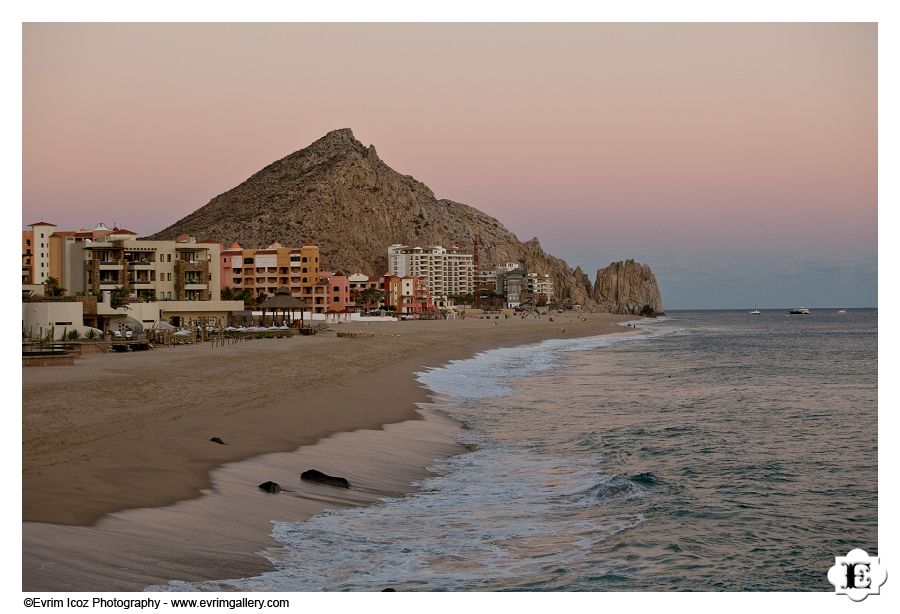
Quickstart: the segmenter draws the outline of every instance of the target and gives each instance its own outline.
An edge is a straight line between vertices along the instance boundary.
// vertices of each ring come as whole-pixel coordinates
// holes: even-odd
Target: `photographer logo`
[[[836,595],[846,595],[852,600],[858,602],[864,600],[868,595],[880,593],[880,588],[885,582],[887,578],[887,572],[880,564],[880,557],[870,557],[863,549],[853,549],[844,557],[835,557],[835,565],[828,570],[828,581],[835,586]]]

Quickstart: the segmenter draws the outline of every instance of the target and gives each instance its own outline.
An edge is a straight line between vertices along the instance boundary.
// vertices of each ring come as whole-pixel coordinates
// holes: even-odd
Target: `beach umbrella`
[[[177,336],[182,337],[189,336],[192,334],[188,331],[183,329],[176,332],[175,332],[173,336]]]

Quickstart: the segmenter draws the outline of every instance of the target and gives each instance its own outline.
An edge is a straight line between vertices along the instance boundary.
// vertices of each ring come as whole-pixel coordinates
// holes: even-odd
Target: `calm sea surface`
[[[548,341],[535,345],[489,351],[418,376],[440,398],[431,408],[461,419],[468,425],[462,440],[478,445],[475,451],[437,463],[420,492],[373,506],[325,513],[304,522],[276,524],[274,534],[284,547],[267,553],[277,570],[256,577],[201,585],[171,584],[175,590],[378,590],[389,585],[401,590],[798,590],[831,591],[826,574],[834,559],[855,547],[877,553],[877,310],[851,310],[840,316],[833,310],[814,310],[810,316],[788,316],[782,309],[751,317],[744,311],[674,312],[669,318],[640,327],[647,333],[613,340],[607,337]]]

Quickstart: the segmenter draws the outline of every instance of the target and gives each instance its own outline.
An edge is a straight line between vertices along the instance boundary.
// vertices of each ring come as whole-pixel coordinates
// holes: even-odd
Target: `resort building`
[[[150,241],[116,238],[112,235],[104,239],[82,241],[84,290],[95,293],[114,290],[120,287],[128,288],[130,297],[150,301],[160,300],[199,301],[219,300],[220,295],[220,281],[219,268],[214,264],[218,262],[221,246],[215,242],[198,242],[192,237],[181,235],[174,241]]]
[[[320,281],[326,286],[326,312],[342,313],[355,309],[356,304],[351,298],[350,282],[348,276],[341,272],[319,272]]]
[[[383,284],[383,277],[377,276],[371,276],[359,273],[348,276],[349,286],[351,294],[355,292],[361,292],[367,289],[380,289]]]
[[[315,313],[323,313],[328,309],[327,294],[327,286],[320,283],[319,247],[311,244],[296,248],[285,247],[277,242],[263,249],[246,249],[235,243],[223,249],[219,258],[222,286],[231,288],[235,291],[250,290],[253,296],[263,293],[273,297],[279,287],[288,287],[292,296],[303,299]]]
[[[219,268],[213,265],[219,258],[220,245],[215,242],[199,242],[184,234],[173,241],[140,241],[134,231],[99,224],[93,228],[74,231],[55,230],[55,225],[45,222],[30,225],[31,230],[23,232],[23,288],[42,295],[41,285],[52,276],[66,295],[89,293],[98,295],[125,287],[129,300],[211,301],[220,299]]]
[[[510,308],[518,307],[524,304],[546,304],[552,301],[554,296],[554,285],[550,275],[527,271],[520,262],[508,262],[498,265],[493,271],[480,271],[479,276],[479,288],[504,296],[506,306]]]
[[[546,303],[552,302],[554,298],[554,283],[549,274],[540,274],[529,271],[526,282],[528,291],[534,296],[536,302],[542,302],[539,297],[543,297]]]
[[[100,222],[92,229],[83,229],[76,231],[56,231],[50,235],[50,275],[58,281],[60,287],[65,289],[66,294],[71,295],[92,290],[85,286],[85,258],[84,247],[96,241],[135,240],[138,234],[127,229],[111,228]]]
[[[492,293],[496,292],[497,286],[497,270],[483,270],[476,273],[475,280],[475,285],[477,290],[486,290]]]
[[[473,255],[456,248],[447,248],[440,246],[415,247],[396,244],[388,247],[388,266],[390,275],[402,277],[421,277],[427,282],[430,295],[435,299],[445,299],[450,296],[472,294],[474,290],[474,266]]]
[[[399,314],[409,315],[414,314],[420,315],[426,313],[433,312],[435,308],[431,298],[427,282],[423,278],[408,276],[396,276],[388,275],[384,277],[385,302],[386,306],[391,307]]]
[[[527,290],[527,278],[528,272],[522,268],[515,268],[510,270],[505,268],[498,268],[496,272],[498,293],[502,294],[505,298],[507,308],[514,308],[519,307],[526,298],[522,296]]]

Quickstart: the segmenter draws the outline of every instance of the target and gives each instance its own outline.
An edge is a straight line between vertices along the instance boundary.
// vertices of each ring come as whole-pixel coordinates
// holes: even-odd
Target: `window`
[[[333,298],[333,302],[338,303],[340,301],[339,297],[336,296]]]
[[[308,278],[304,277],[302,279],[302,283],[306,283],[308,282]]]
[[[302,270],[303,273],[307,273],[308,272],[308,268],[307,267],[303,267]]]
[[[30,246],[31,245],[31,241],[30,239],[26,239],[26,246]]]
[[[253,263],[253,258],[245,258],[244,257],[243,262],[246,266],[248,264],[252,265]]]
[[[168,254],[167,255],[167,262],[171,262],[172,260],[172,254],[170,253]]]
[[[340,291],[340,287],[338,286],[334,286],[333,289],[334,292],[338,292]]]
[[[171,275],[172,275],[171,273],[167,273],[167,281],[171,281]]]
[[[307,262],[308,260],[308,258],[304,256],[303,258],[302,256],[302,262]]]

